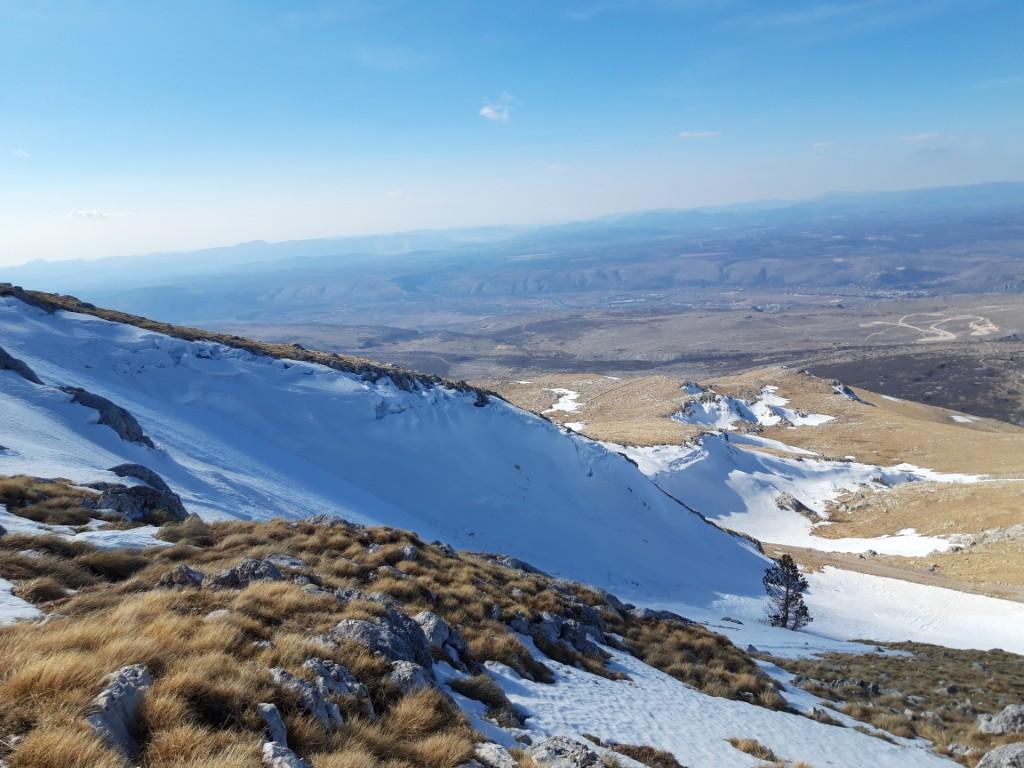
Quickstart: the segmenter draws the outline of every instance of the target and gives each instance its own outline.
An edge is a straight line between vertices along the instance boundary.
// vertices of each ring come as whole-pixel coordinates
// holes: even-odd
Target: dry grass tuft
[[[734,748],[750,755],[758,759],[774,762],[780,760],[770,748],[754,739],[733,737],[728,740]]]

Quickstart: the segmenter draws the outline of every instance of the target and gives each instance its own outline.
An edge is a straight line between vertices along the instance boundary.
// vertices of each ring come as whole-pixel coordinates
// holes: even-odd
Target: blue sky
[[[1018,0],[679,0],[479,1],[191,2],[0,2],[0,264],[198,247],[255,239],[283,239],[428,227],[549,221],[653,207],[685,207],[765,198],[809,196],[829,190],[906,188],[1024,177],[1024,4]]]

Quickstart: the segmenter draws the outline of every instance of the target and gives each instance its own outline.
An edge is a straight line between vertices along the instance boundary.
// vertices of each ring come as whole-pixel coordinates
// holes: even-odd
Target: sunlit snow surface
[[[905,740],[895,745],[853,729],[826,725],[800,715],[778,712],[737,701],[708,696],[649,666],[628,654],[606,647],[611,656],[609,668],[627,673],[631,680],[611,680],[543,658],[555,673],[555,684],[534,683],[519,677],[513,670],[493,662],[486,665],[513,704],[525,710],[530,731],[548,735],[564,735],[579,739],[584,732],[608,741],[648,745],[672,752],[681,763],[696,768],[741,768],[765,764],[730,746],[729,737],[753,738],[770,747],[780,758],[839,768],[877,766],[896,768],[923,768],[956,765],[928,751],[928,745],[923,742],[911,747]]]

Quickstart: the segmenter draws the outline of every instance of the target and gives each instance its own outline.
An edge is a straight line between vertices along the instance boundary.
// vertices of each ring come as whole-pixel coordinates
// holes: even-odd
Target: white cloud
[[[721,131],[708,130],[700,130],[696,131],[683,131],[679,133],[679,138],[685,140],[712,138],[718,137],[721,135]]]
[[[30,153],[26,150],[22,148],[15,148],[12,153],[14,157],[21,159],[27,159],[31,157]]]
[[[479,115],[487,120],[503,124],[508,124],[511,119],[511,114],[512,108],[521,102],[509,93],[502,93],[500,97],[495,101],[489,102],[479,109]]]
[[[902,136],[899,140],[912,143],[923,143],[933,141],[940,138],[940,134],[933,132],[920,132]]]
[[[112,218],[118,218],[132,215],[132,211],[118,211],[112,212],[102,211],[95,209],[78,209],[68,211],[66,215],[69,218],[87,220],[104,220]]]

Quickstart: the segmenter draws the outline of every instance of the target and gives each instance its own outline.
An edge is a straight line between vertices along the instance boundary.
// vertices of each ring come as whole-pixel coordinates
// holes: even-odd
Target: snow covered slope
[[[29,365],[44,383],[39,385],[8,369],[0,372],[0,473],[69,478],[77,482],[114,479],[105,469],[128,461],[157,471],[181,497],[188,509],[208,518],[300,517],[320,513],[404,528],[469,549],[502,551],[528,560],[543,569],[613,589],[625,598],[707,605],[724,594],[758,597],[764,561],[751,544],[711,526],[664,493],[622,456],[497,399],[479,408],[473,394],[439,386],[402,389],[386,378],[375,382],[315,364],[276,359],[209,342],[188,341],[83,314],[45,311],[9,296],[0,298],[0,347]],[[58,386],[80,387],[115,402],[133,415],[156,447],[127,442],[97,420],[97,411],[73,402]]]
[[[843,552],[862,552],[871,549],[885,554],[922,555],[951,546],[947,538],[921,536],[911,531],[888,537],[831,539],[813,535],[816,525],[827,524],[827,503],[843,492],[863,487],[881,488],[918,480],[953,482],[976,482],[977,476],[937,473],[909,465],[882,467],[851,461],[826,460],[809,452],[753,435],[722,434],[706,434],[697,442],[688,445],[622,448],[656,484],[705,516],[730,529],[740,531],[766,542]],[[793,458],[742,448],[747,444],[795,454]]]

